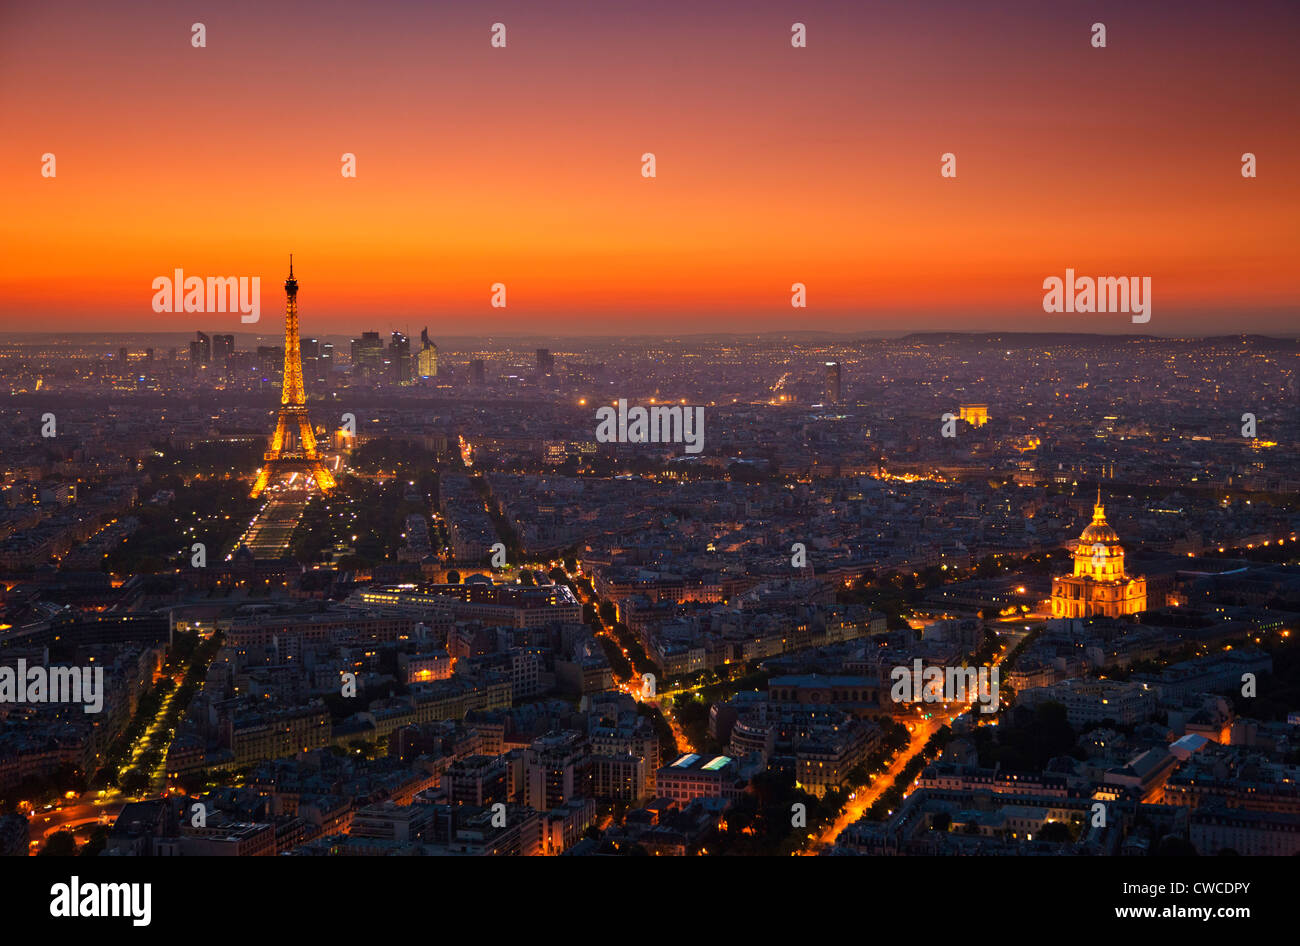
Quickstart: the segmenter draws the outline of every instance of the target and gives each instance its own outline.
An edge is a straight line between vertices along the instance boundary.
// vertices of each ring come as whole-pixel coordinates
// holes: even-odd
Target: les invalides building
[[[1053,578],[1052,611],[1054,617],[1081,618],[1096,616],[1116,617],[1138,613],[1146,608],[1146,579],[1140,576],[1128,577],[1125,572],[1123,548],[1115,531],[1106,520],[1099,492],[1092,521],[1083,532],[1073,556],[1074,574]]]

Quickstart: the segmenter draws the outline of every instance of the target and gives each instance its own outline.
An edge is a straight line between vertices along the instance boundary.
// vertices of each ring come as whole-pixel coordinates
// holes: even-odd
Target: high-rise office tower
[[[417,371],[420,378],[432,378],[437,376],[438,358],[438,348],[429,338],[426,326],[421,333],[421,349],[417,357]]]
[[[196,340],[189,342],[191,372],[206,368],[212,363],[212,347],[210,337],[201,331],[196,333]]]
[[[825,400],[831,404],[837,404],[842,402],[842,390],[841,367],[838,362],[826,362]]]
[[[264,380],[278,383],[282,381],[283,362],[285,351],[282,346],[257,346],[257,357],[258,371]]]
[[[378,332],[368,332],[363,333],[361,339],[353,339],[351,343],[352,370],[355,377],[371,378],[377,375],[382,367],[384,359],[384,352],[383,343]]]
[[[232,357],[234,350],[234,334],[217,334],[212,337],[212,364],[224,375],[228,375],[230,370]]]
[[[412,376],[412,362],[409,337],[401,333],[393,331],[389,348],[389,380],[396,384],[409,384]]]
[[[481,385],[485,383],[485,367],[483,359],[475,359],[470,361],[470,380],[472,384]]]
[[[554,358],[551,354],[548,349],[537,349],[537,370],[540,375],[547,375],[553,373],[554,369]]]
[[[319,370],[318,364],[320,345],[319,340],[315,338],[301,338],[300,343],[300,348],[305,379],[309,378],[314,380],[318,380]]]

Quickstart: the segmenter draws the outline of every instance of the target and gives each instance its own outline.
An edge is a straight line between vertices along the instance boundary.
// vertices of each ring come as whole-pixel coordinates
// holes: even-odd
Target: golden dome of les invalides
[[[1083,530],[1073,556],[1074,562],[1073,575],[1054,577],[1052,589],[1052,613],[1054,617],[1081,618],[1096,616],[1116,617],[1138,613],[1146,608],[1146,578],[1139,576],[1127,577],[1124,565],[1124,550],[1114,529],[1106,520],[1099,489],[1092,522]]]

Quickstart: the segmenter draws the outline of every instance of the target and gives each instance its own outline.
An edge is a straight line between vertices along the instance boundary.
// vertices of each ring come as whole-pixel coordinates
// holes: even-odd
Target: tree
[[[106,848],[109,832],[108,828],[102,825],[97,825],[93,830],[89,839],[80,852],[80,856],[90,857],[97,856]]]
[[[148,790],[150,783],[150,776],[147,770],[139,768],[132,768],[121,780],[120,788],[125,795],[129,797],[142,794]]]
[[[1052,821],[1044,825],[1039,832],[1038,840],[1053,843],[1069,843],[1074,840],[1067,825],[1061,822]]]
[[[50,836],[40,853],[41,856],[75,856],[77,852],[75,837],[70,831],[62,830]]]

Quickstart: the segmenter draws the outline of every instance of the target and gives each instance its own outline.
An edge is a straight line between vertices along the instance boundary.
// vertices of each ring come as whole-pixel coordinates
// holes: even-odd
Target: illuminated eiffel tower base
[[[289,277],[285,284],[287,299],[285,326],[285,356],[281,403],[276,428],[269,448],[264,454],[264,464],[259,470],[251,495],[256,498],[267,488],[273,476],[296,473],[312,478],[317,488],[328,494],[335,486],[335,480],[319,452],[307,410],[302,374],[299,325],[296,297],[298,285],[294,277],[291,255]]]

